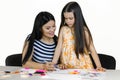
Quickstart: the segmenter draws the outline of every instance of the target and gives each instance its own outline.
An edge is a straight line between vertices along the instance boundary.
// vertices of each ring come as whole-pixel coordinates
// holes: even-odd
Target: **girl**
[[[61,18],[61,22],[59,34],[58,44],[55,51],[54,57],[52,62],[55,64],[56,64],[60,56],[61,63],[67,68],[71,68],[86,69],[93,69],[93,67],[89,54],[91,54],[93,59],[94,59],[95,62],[97,67],[97,70],[102,70],[105,68],[102,68],[101,64],[96,51],[94,46],[93,43],[92,37],[90,32],[85,21],[80,7],[78,3],[76,2],[70,2],[66,5],[65,6],[62,11]]]
[[[36,17],[34,24],[33,30],[31,34],[28,37],[25,42],[22,54],[22,66],[25,67],[33,68],[42,69],[53,70],[54,68],[53,64],[44,64],[47,62],[51,62],[53,58],[53,54],[56,46],[57,41],[56,43],[56,40],[57,39],[54,35],[56,29],[54,16],[51,13],[47,12],[40,12]]]

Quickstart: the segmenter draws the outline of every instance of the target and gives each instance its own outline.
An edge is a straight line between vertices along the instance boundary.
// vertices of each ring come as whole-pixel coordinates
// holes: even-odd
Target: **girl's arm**
[[[63,36],[62,37],[63,33],[62,34],[63,30],[63,27],[62,27],[59,34],[58,43],[55,50],[54,55],[52,62],[55,64],[57,64],[59,58],[62,50],[62,48]]]
[[[90,52],[93,59],[97,67],[97,68],[101,68],[101,64],[97,53],[94,46],[93,41],[89,41],[89,37],[90,37],[87,31],[85,29],[85,33],[87,42],[88,45],[90,42]]]
[[[93,44],[93,42],[91,42],[90,47],[91,54],[94,61],[96,65],[96,70],[101,71],[106,71],[106,69],[102,67],[102,66],[97,53]]]
[[[97,53],[93,44],[93,42],[91,42],[90,47],[90,51],[93,59],[95,63],[97,68],[101,68],[102,67]]]

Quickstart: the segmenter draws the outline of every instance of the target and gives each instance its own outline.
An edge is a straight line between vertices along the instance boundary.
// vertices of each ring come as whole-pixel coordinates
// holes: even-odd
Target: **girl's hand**
[[[67,69],[67,66],[64,64],[58,64],[58,67],[61,69]]]
[[[106,69],[102,67],[97,67],[96,70],[99,71],[104,71],[102,72],[106,71]]]

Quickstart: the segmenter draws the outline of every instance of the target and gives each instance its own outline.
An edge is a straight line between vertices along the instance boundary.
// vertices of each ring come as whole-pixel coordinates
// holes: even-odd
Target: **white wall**
[[[0,0],[0,66],[3,65],[5,65],[5,59],[8,55],[16,53],[21,53],[24,41],[24,40],[29,33],[31,33],[32,30],[35,17],[40,11],[48,11],[52,13],[55,17],[56,19],[56,23],[57,27],[56,34],[57,34],[59,26],[60,20],[60,14],[63,7],[66,3],[70,1],[70,0],[27,0]],[[117,61],[117,69],[120,69],[120,58],[119,54],[120,54],[119,50],[120,42],[120,35],[119,37],[120,31],[120,23],[119,25],[120,17],[120,11],[119,6],[120,8],[119,2],[120,4],[119,0],[74,0],[80,3],[84,16],[89,27],[93,36],[94,44],[96,48],[97,52],[111,55],[115,57]]]

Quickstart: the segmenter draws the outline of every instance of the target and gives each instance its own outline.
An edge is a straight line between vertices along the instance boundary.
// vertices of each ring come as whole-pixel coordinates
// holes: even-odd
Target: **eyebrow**
[[[71,18],[75,18],[74,17],[70,17],[66,18],[65,16],[65,19]]]

